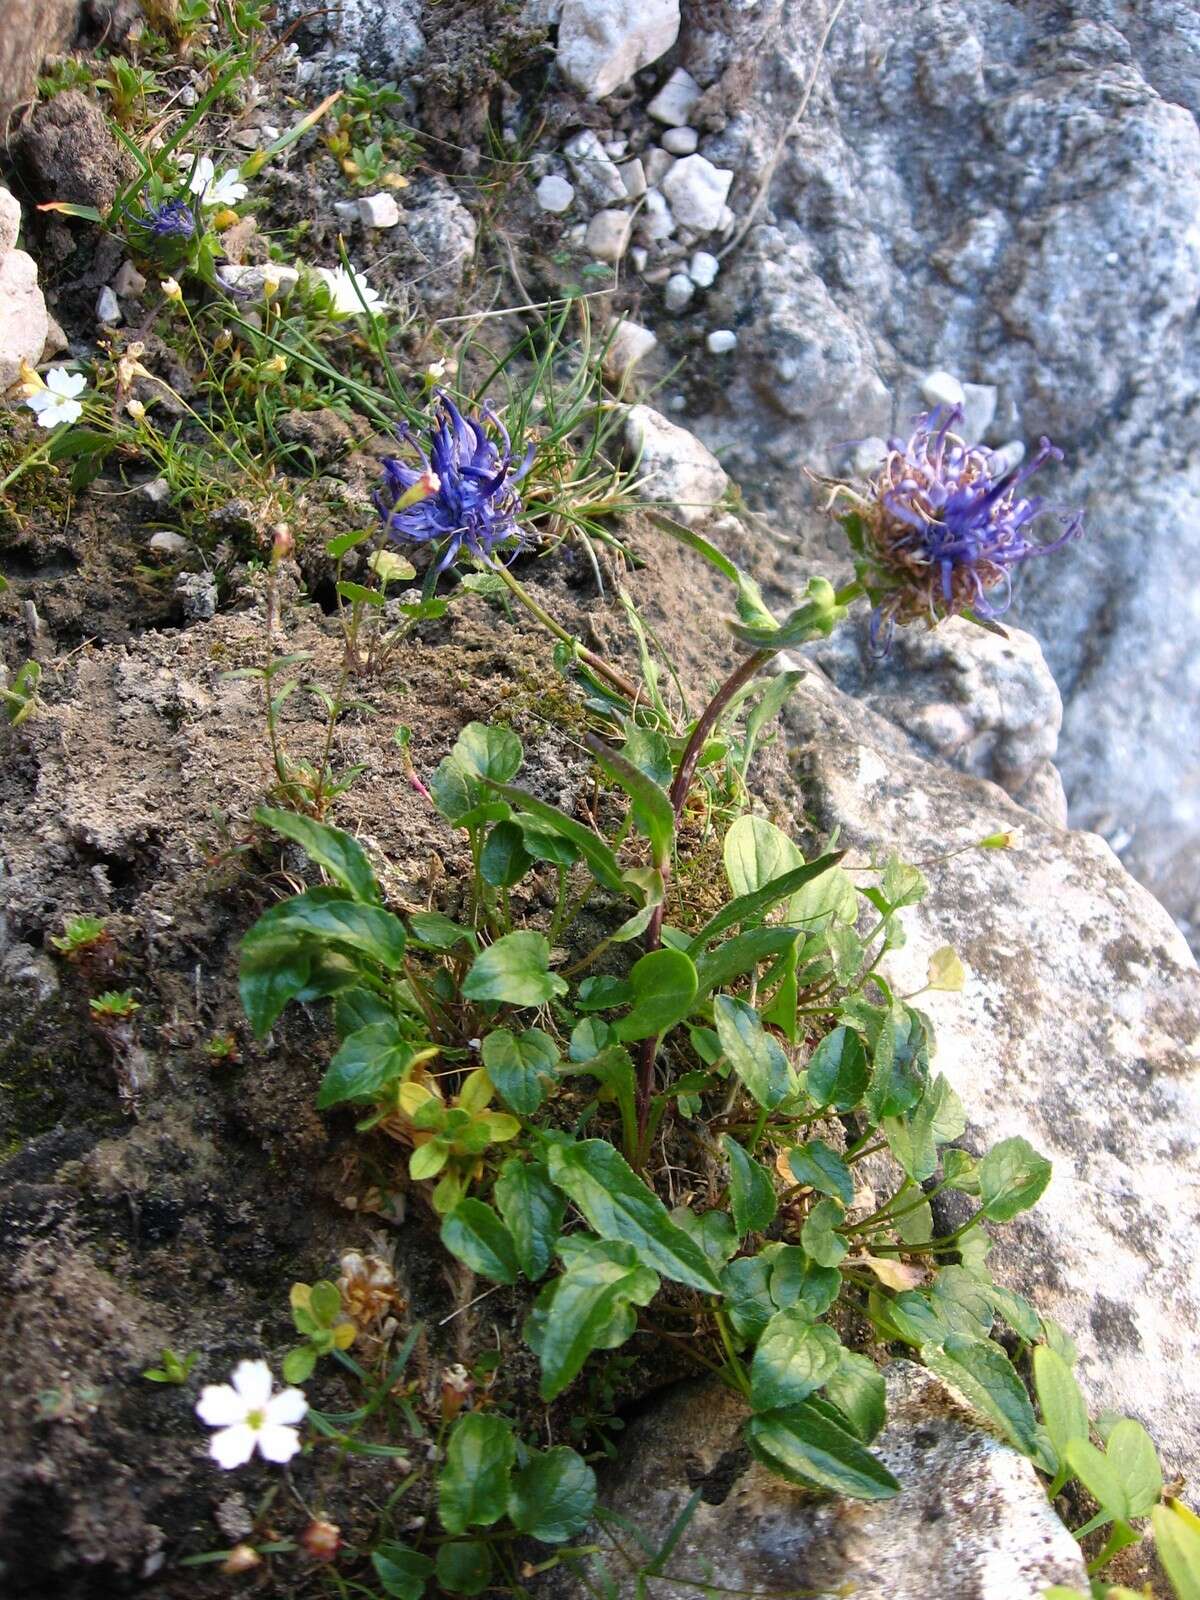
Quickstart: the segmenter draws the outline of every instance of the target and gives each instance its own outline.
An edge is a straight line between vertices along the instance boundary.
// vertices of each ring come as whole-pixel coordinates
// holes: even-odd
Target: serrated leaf
[[[538,1006],[567,991],[567,984],[549,969],[549,945],[543,934],[522,930],[503,936],[477,956],[463,983],[461,992],[466,999],[497,1001],[519,1006]]]
[[[735,1224],[739,1235],[744,1238],[748,1233],[765,1231],[777,1213],[778,1201],[770,1173],[749,1155],[737,1140],[726,1134],[722,1136],[722,1146],[730,1165],[730,1198]]]
[[[563,1543],[587,1527],[595,1506],[597,1490],[595,1473],[578,1453],[566,1446],[557,1446],[545,1451],[531,1450],[528,1464],[513,1475],[508,1512],[513,1525],[520,1531],[549,1544]]]
[[[317,1108],[323,1110],[348,1101],[371,1100],[386,1085],[405,1078],[418,1058],[434,1054],[432,1046],[415,1046],[401,1037],[393,1019],[361,1027],[346,1038],[333,1058],[322,1080],[316,1099]]]
[[[692,1009],[697,993],[696,967],[684,952],[660,948],[643,956],[634,964],[629,974],[634,1000],[631,1012],[616,1024],[617,1037],[626,1042],[659,1036],[686,1017]]]
[[[820,1140],[814,1140],[786,1152],[788,1167],[796,1182],[804,1184],[838,1200],[845,1206],[851,1205],[854,1192],[853,1176],[844,1160],[829,1146]]]
[[[506,1029],[495,1030],[484,1038],[481,1050],[483,1063],[496,1090],[511,1109],[522,1115],[532,1115],[542,1104],[554,1082],[555,1068],[559,1060],[558,1047],[550,1036],[540,1029],[533,1028],[516,1035]]]
[[[799,1485],[868,1500],[892,1498],[901,1486],[883,1464],[847,1429],[839,1426],[810,1401],[802,1404],[752,1417],[746,1424],[746,1440],[753,1454],[773,1471]]]
[[[836,1269],[820,1265],[799,1245],[775,1245],[769,1247],[771,1254],[770,1291],[775,1304],[780,1310],[802,1304],[814,1318],[824,1314],[836,1300],[842,1284],[841,1276]]]
[[[549,1177],[577,1206],[595,1232],[604,1240],[626,1242],[636,1249],[640,1260],[658,1273],[706,1293],[721,1294],[720,1283],[702,1250],[673,1222],[661,1200],[646,1186],[614,1147],[604,1140],[586,1140],[563,1146],[551,1145],[548,1162]]]
[[[808,1062],[806,1073],[806,1085],[809,1096],[818,1107],[832,1106],[839,1111],[849,1111],[860,1103],[870,1077],[870,1069],[861,1039],[856,1031],[846,1026],[838,1026],[822,1040]]]
[[[713,1018],[724,1056],[756,1102],[766,1110],[772,1110],[797,1090],[797,1079],[786,1054],[777,1040],[765,1030],[755,1009],[736,997],[722,994],[715,997],[713,1003]]]
[[[443,1246],[475,1272],[496,1282],[511,1285],[517,1281],[520,1266],[513,1236],[492,1207],[477,1199],[465,1198],[443,1220],[440,1237]]]
[[[829,1380],[838,1369],[842,1346],[834,1330],[826,1325],[814,1323],[803,1309],[792,1308],[775,1313],[761,1334],[750,1368],[751,1404],[756,1411],[768,1411],[800,1403]]]
[[[363,850],[350,835],[341,830],[293,812],[275,808],[259,807],[255,814],[256,821],[300,845],[312,861],[323,868],[356,899],[365,904],[380,904],[382,898],[375,875]]]
[[[903,1117],[884,1117],[882,1128],[892,1153],[910,1178],[921,1183],[936,1171],[938,1145],[961,1135],[966,1126],[961,1101],[941,1074],[926,1086],[919,1103]]]
[[[795,945],[800,936],[797,930],[786,927],[763,927],[748,930],[698,958],[696,965],[699,998],[713,990],[726,987],[767,960],[781,956]]]
[[[821,876],[842,859],[844,852],[834,852],[795,868],[756,891],[740,896],[729,902],[693,937],[687,947],[689,954],[698,959],[705,946],[721,933],[738,924],[756,922],[778,902],[796,894],[809,882]]]
[[[641,1264],[634,1246],[618,1242],[591,1240],[573,1248],[563,1275],[547,1284],[538,1297],[525,1325],[525,1337],[542,1366],[541,1399],[551,1401],[575,1378],[594,1349],[614,1349],[632,1334],[637,1324],[633,1306],[647,1306],[660,1289],[659,1275]]]
[[[450,1432],[444,1465],[438,1477],[438,1501],[442,1526],[449,1534],[461,1534],[471,1527],[490,1527],[506,1513],[510,1473],[516,1454],[515,1438],[508,1422],[493,1412],[470,1412],[457,1418]]]
[[[718,1273],[737,1251],[740,1237],[729,1213],[714,1209],[698,1214],[685,1205],[673,1207],[669,1214],[672,1220],[695,1241]]]
[[[862,1442],[869,1443],[882,1428],[886,1417],[886,1384],[882,1374],[867,1356],[841,1348],[837,1371],[824,1383],[823,1392],[845,1417],[852,1430]]]
[[[566,1208],[566,1198],[551,1184],[546,1166],[539,1162],[526,1162],[514,1157],[504,1161],[494,1187],[495,1204],[511,1235],[520,1269],[532,1282],[540,1279],[549,1267]]]
[[[993,1221],[1006,1222],[1035,1205],[1050,1181],[1052,1165],[1023,1138],[1015,1137],[1000,1142],[986,1153],[979,1164],[980,1193],[984,1214]]]
[[[290,935],[276,941],[262,941],[242,950],[239,972],[239,994],[256,1039],[264,1039],[287,1004],[308,989],[315,951],[308,943],[300,944]]]
[[[994,1422],[1020,1451],[1050,1470],[1031,1402],[1019,1375],[1001,1348],[992,1341],[953,1332],[946,1336],[943,1346],[924,1346],[921,1351],[923,1363]]]
[[[774,824],[764,818],[748,813],[737,818],[727,831],[723,845],[723,858],[727,877],[733,894],[738,897],[752,894],[804,864],[801,852],[791,839]]]

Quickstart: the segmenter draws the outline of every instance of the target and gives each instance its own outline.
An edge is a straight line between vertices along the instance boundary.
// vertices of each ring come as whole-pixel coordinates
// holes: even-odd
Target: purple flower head
[[[146,207],[144,214],[136,218],[139,224],[156,237],[188,237],[194,233],[196,225],[193,210],[182,200],[177,198],[169,199],[157,205],[153,205],[147,196],[143,194],[143,203]]]
[[[1082,533],[1081,514],[1059,518],[1066,525],[1059,536],[1044,544],[1031,539],[1032,524],[1047,510],[1043,498],[1023,496],[1022,485],[1047,462],[1063,460],[1062,452],[1043,437],[1035,455],[1019,469],[1006,470],[1004,460],[983,446],[968,446],[950,429],[963,418],[961,408],[940,408],[918,418],[909,440],[891,439],[883,465],[855,501],[862,508],[847,519],[862,584],[875,604],[870,631],[873,642],[886,653],[895,625],[925,619],[930,626],[946,616],[962,613],[989,620],[1003,614],[1011,601],[1012,569],[1030,557],[1055,550]]]
[[[398,430],[399,437],[417,452],[422,466],[414,468],[394,457],[384,458],[384,484],[373,497],[389,534],[397,540],[441,546],[440,572],[454,562],[463,546],[480,559],[491,562],[498,547],[514,540],[519,550],[524,538],[517,521],[523,506],[515,487],[529,470],[535,451],[531,445],[522,463],[514,471],[510,437],[492,408],[485,403],[481,418],[465,418],[443,389],[435,391],[435,416],[430,426],[428,454],[405,422]],[[485,431],[485,421],[499,432],[502,448]],[[413,504],[413,491],[424,484],[427,492]]]

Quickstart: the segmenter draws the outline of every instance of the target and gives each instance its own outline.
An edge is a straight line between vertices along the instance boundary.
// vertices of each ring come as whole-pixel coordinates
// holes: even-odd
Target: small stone
[[[633,369],[658,343],[656,335],[650,330],[636,323],[625,320],[620,323],[613,334],[604,357],[604,368],[607,375],[615,381],[628,376]]]
[[[675,159],[667,150],[656,146],[647,150],[641,158],[648,186],[660,185],[662,180],[675,164]]]
[[[858,441],[853,445],[850,456],[850,463],[856,473],[865,476],[875,473],[880,469],[887,455],[886,440],[877,436],[868,436]]]
[[[187,108],[193,107],[198,103],[198,94],[196,88],[189,84],[184,86],[178,91],[177,100],[180,105]]]
[[[272,300],[287,298],[299,282],[299,269],[280,263],[271,263],[242,265],[228,264],[218,268],[218,275],[225,284],[248,298],[268,298],[267,289],[274,285],[269,296]]]
[[[709,352],[715,354],[722,354],[732,351],[737,345],[737,336],[733,331],[724,329],[711,331],[706,338],[706,346]]]
[[[920,388],[925,401],[932,407],[943,405],[951,407],[962,407],[965,400],[965,393],[961,382],[951,373],[943,369],[937,369],[928,373],[921,381]]]
[[[711,232],[717,228],[734,175],[732,170],[719,168],[702,156],[694,154],[677,161],[662,182],[662,189],[678,222],[701,233]]]
[[[615,265],[622,258],[629,243],[632,221],[630,213],[613,210],[605,210],[597,213],[588,224],[585,240],[587,251],[598,260]]]
[[[629,260],[634,270],[639,273],[644,273],[648,260],[648,251],[644,246],[636,245],[629,250]]]
[[[112,290],[121,298],[137,298],[146,290],[147,280],[136,268],[131,261],[125,260],[111,281]]]
[[[964,397],[963,404],[964,416],[958,430],[967,443],[973,444],[982,439],[995,418],[998,395],[996,386],[964,382],[962,388]]]
[[[675,230],[675,222],[670,208],[661,192],[653,188],[648,190],[637,223],[638,236],[645,243],[652,244],[669,237]]]
[[[726,236],[734,226],[736,218],[732,208],[727,203],[722,206],[716,230]]]
[[[149,548],[152,553],[170,560],[180,559],[188,554],[190,547],[188,539],[180,533],[167,530],[162,530],[153,534],[149,541]]]
[[[6,255],[15,247],[21,225],[21,209],[19,201],[8,189],[0,186],[0,258]]]
[[[685,273],[678,272],[672,274],[667,281],[664,293],[664,303],[668,313],[677,314],[686,309],[694,294],[695,286],[691,278]]]
[[[672,48],[678,35],[680,23],[680,0],[563,0],[558,37],[558,67],[563,76],[576,88],[595,100],[605,97]]]
[[[334,203],[333,210],[340,229],[348,229],[360,221],[360,210],[358,201],[339,201]]]
[[[252,151],[259,148],[262,140],[261,132],[257,129],[242,129],[233,133],[232,142],[241,148]]]
[[[45,361],[69,349],[69,341],[65,332],[55,318],[47,314],[47,330],[40,358]]]
[[[157,477],[138,486],[138,492],[141,496],[152,504],[161,504],[169,498],[170,492],[170,487],[168,482],[165,478]]]
[[[686,124],[691,113],[701,96],[700,86],[686,70],[677,67],[672,73],[658,93],[646,107],[650,117],[671,127],[679,127]]]
[[[360,199],[358,203],[359,216],[364,226],[377,229],[389,229],[399,224],[401,214],[395,198],[392,194],[382,191],[374,195]]]
[[[1026,453],[1026,447],[1023,441],[1019,439],[1015,439],[1000,446],[991,453],[996,472],[1009,472],[1014,470],[1023,460]]]
[[[673,156],[688,156],[696,151],[699,136],[696,129],[686,126],[669,128],[662,137],[662,147]]]
[[[692,256],[688,269],[689,276],[698,287],[705,288],[710,287],[717,277],[720,265],[717,256],[705,251],[697,251]]]
[[[535,195],[541,209],[553,214],[561,214],[569,209],[574,199],[575,191],[574,186],[566,179],[558,175],[550,174],[541,179],[536,188]]]
[[[615,161],[619,161],[626,155],[628,148],[628,137],[618,137],[604,142],[603,147],[607,155]]]
[[[195,573],[180,573],[175,580],[174,591],[187,621],[209,621],[216,613],[218,601],[218,590],[215,576],[208,572]]]
[[[567,242],[572,248],[583,248],[587,230],[586,225],[582,222],[574,225],[569,229],[566,236]]]
[[[99,322],[107,326],[113,326],[119,324],[122,320],[122,312],[116,295],[110,286],[106,285],[100,290],[96,304],[96,315]]]
[[[590,207],[599,207],[626,199],[625,186],[617,167],[605,152],[598,136],[593,129],[583,129],[567,142],[563,151],[582,199]]]
[[[635,158],[619,167],[627,196],[635,201],[647,192],[647,182],[642,160]]]
[[[629,457],[638,461],[636,496],[668,506],[670,514],[690,527],[704,521],[727,492],[730,483],[724,468],[698,438],[648,405],[631,406],[625,417],[624,444]],[[669,403],[672,410],[683,409],[683,396],[675,395]]]

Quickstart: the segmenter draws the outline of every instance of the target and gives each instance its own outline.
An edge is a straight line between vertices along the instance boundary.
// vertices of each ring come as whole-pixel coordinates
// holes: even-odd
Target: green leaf
[[[979,1165],[979,1180],[983,1212],[992,1221],[1006,1222],[1035,1205],[1049,1183],[1052,1168],[1050,1162],[1040,1155],[1023,1137],[1013,1137],[999,1143],[985,1154]]]
[[[1019,1450],[1050,1470],[1031,1402],[1022,1380],[1000,1346],[990,1340],[952,1332],[941,1347],[925,1345],[921,1352],[923,1363],[996,1424]]]
[[[421,1050],[402,1038],[393,1019],[361,1027],[346,1038],[332,1060],[322,1080],[316,1099],[317,1109],[324,1110],[346,1101],[371,1100],[388,1084],[406,1077]]]
[[[924,1024],[914,1011],[901,1004],[892,1007],[880,1030],[873,1054],[871,1078],[865,1094],[866,1109],[877,1124],[887,1117],[895,1117],[915,1106],[923,1094],[927,1080],[929,1043]]]
[[[745,1436],[752,1453],[772,1470],[795,1484],[869,1500],[890,1498],[899,1492],[900,1484],[875,1456],[871,1455],[848,1429],[839,1426],[810,1400],[799,1405],[754,1416],[746,1424]]]
[[[659,1036],[686,1017],[692,1009],[697,993],[696,969],[689,956],[679,951],[659,949],[642,956],[634,965],[629,975],[634,997],[633,1009],[616,1026],[617,1037],[625,1042]]]
[[[1160,1499],[1163,1487],[1162,1473],[1154,1443],[1144,1427],[1133,1419],[1124,1418],[1115,1425],[1106,1440],[1106,1458],[1120,1479],[1126,1495],[1131,1517],[1144,1517]]]
[[[763,1232],[769,1225],[777,1213],[778,1200],[770,1173],[749,1155],[738,1141],[726,1133],[722,1138],[722,1146],[730,1165],[730,1199],[737,1232],[742,1237],[752,1232]]]
[[[744,814],[737,818],[727,831],[723,846],[723,855],[727,878],[734,895],[739,897],[752,894],[804,864],[800,850],[783,831],[764,818],[750,814]]]
[[[372,1553],[371,1560],[376,1574],[386,1594],[396,1600],[421,1600],[425,1594],[427,1580],[434,1574],[434,1560],[401,1544],[389,1543],[382,1544]]]
[[[592,831],[556,808],[519,789],[500,783],[493,783],[492,787],[514,806],[529,814],[571,842],[583,857],[598,882],[624,897],[628,897],[628,891],[623,881],[620,863],[611,848]]]
[[[800,936],[796,930],[785,927],[763,927],[748,930],[698,958],[696,965],[699,997],[715,989],[725,987],[766,960],[779,956],[794,946]]]
[[[522,832],[524,847],[528,855],[535,860],[545,861],[567,869],[579,859],[580,852],[566,837],[529,817],[523,816],[516,819]]]
[[[665,1276],[707,1293],[721,1294],[720,1284],[702,1249],[671,1220],[661,1200],[646,1186],[612,1145],[603,1140],[587,1140],[564,1146],[551,1145],[548,1164],[551,1181],[566,1193],[602,1240],[623,1241],[633,1245],[643,1263]]]
[[[966,1126],[961,1101],[941,1074],[927,1086],[917,1106],[904,1117],[885,1117],[882,1127],[890,1149],[908,1176],[921,1183],[936,1171],[938,1144],[960,1136]]]
[[[466,942],[474,949],[478,944],[473,931],[456,923],[441,913],[435,912],[409,912],[408,920],[412,938],[415,943],[426,948],[441,950],[451,949],[461,942]]]
[[[1200,1600],[1200,1523],[1189,1509],[1173,1500],[1169,1505],[1154,1507],[1151,1516],[1157,1553],[1172,1583],[1178,1600]]]
[[[630,1002],[633,996],[632,987],[628,980],[609,974],[602,974],[582,980],[577,995],[577,1009],[584,1012],[611,1009]]]
[[[824,1383],[824,1394],[846,1418],[853,1432],[866,1444],[882,1429],[886,1415],[886,1385],[882,1374],[867,1356],[844,1349],[840,1350],[838,1370]]]
[[[521,1115],[532,1115],[544,1101],[554,1081],[555,1068],[559,1059],[558,1047],[550,1036],[540,1029],[532,1028],[516,1035],[506,1029],[495,1030],[484,1038],[481,1051],[483,1063],[494,1086],[507,1104]]]
[[[730,1324],[743,1343],[756,1341],[778,1308],[770,1293],[771,1265],[763,1253],[752,1257],[741,1257],[730,1262],[721,1270],[720,1279],[726,1296]]]
[[[690,942],[687,952],[695,958],[715,937],[740,923],[755,922],[776,903],[793,895],[811,881],[819,877],[841,860],[844,851],[826,855],[806,865],[802,865],[767,883],[764,887],[728,902]]]
[[[593,1350],[617,1348],[636,1328],[635,1306],[647,1306],[660,1289],[659,1275],[641,1264],[634,1246],[613,1241],[590,1240],[571,1250],[565,1273],[545,1286],[539,1295],[525,1324],[525,1338],[542,1363],[541,1398],[548,1402],[557,1397],[577,1375]]]
[[[451,1429],[447,1445],[445,1462],[438,1477],[439,1509],[443,1528],[450,1534],[463,1534],[470,1526],[489,1527],[503,1516],[507,1508],[510,1473],[515,1459],[516,1446],[510,1423],[493,1412],[474,1412],[459,1416]]]
[[[256,821],[300,845],[312,861],[323,868],[357,900],[366,904],[380,904],[382,897],[375,875],[361,846],[348,834],[331,826],[283,809],[259,807],[255,814]]]
[[[584,1063],[608,1046],[612,1037],[612,1030],[606,1022],[594,1017],[588,1017],[576,1024],[571,1035],[568,1050],[569,1059],[576,1063]]]
[[[438,1550],[436,1560],[436,1577],[443,1591],[456,1595],[475,1596],[481,1594],[488,1586],[492,1575],[493,1561],[489,1545],[481,1540],[444,1543]]]
[[[1044,1424],[1061,1467],[1066,1459],[1066,1448],[1073,1439],[1087,1439],[1089,1430],[1086,1401],[1070,1368],[1057,1352],[1046,1345],[1038,1345],[1033,1351],[1032,1357],[1035,1386]]]
[[[263,941],[309,937],[351,950],[378,963],[391,973],[403,965],[406,940],[404,927],[398,918],[382,908],[348,899],[341,888],[323,887],[313,889],[278,903],[265,912],[243,940],[243,952]]]
[[[566,1446],[557,1446],[545,1451],[531,1450],[529,1463],[513,1476],[509,1499],[508,1514],[515,1528],[547,1544],[562,1543],[586,1528],[595,1506],[597,1487],[594,1471],[574,1450]]]
[[[566,1198],[551,1184],[546,1167],[541,1162],[525,1162],[515,1156],[504,1161],[494,1187],[495,1204],[509,1231],[521,1271],[532,1281],[540,1279],[548,1269],[566,1209]]]
[[[770,1293],[775,1304],[780,1310],[797,1305],[805,1306],[814,1319],[824,1314],[835,1301],[841,1289],[842,1280],[837,1270],[819,1264],[798,1245],[773,1245],[771,1251]]]
[[[282,1373],[285,1383],[293,1385],[305,1383],[311,1376],[316,1366],[318,1354],[312,1344],[305,1344],[293,1348],[286,1353],[282,1365]]]
[[[650,841],[652,858],[655,866],[661,869],[670,858],[675,829],[674,807],[666,791],[621,754],[610,749],[595,735],[586,735],[585,742],[602,767],[625,791],[633,801],[632,816],[637,829]]]
[[[347,580],[339,580],[336,585],[336,590],[339,596],[350,601],[354,605],[368,605],[379,610],[385,603],[384,595],[378,590]]]
[[[310,979],[315,950],[308,944],[299,944],[290,936],[277,941],[262,942],[243,949],[239,968],[239,991],[242,1003],[256,1038],[264,1039],[287,1004],[306,990]]]
[[[339,1036],[343,1038],[370,1024],[393,1021],[392,1009],[372,990],[362,987],[351,987],[337,994],[335,1004],[335,1027]]]
[[[462,985],[462,994],[466,999],[498,1001],[520,1006],[538,1006],[567,991],[567,983],[549,970],[549,944],[542,934],[524,930],[504,935],[477,956]]]
[[[1103,1512],[1116,1521],[1126,1521],[1131,1514],[1128,1496],[1123,1483],[1113,1464],[1088,1439],[1076,1437],[1067,1442],[1064,1453],[1065,1462],[1097,1501]]]
[[[488,780],[498,785],[507,783],[516,773],[522,764],[523,752],[520,740],[511,729],[472,722],[462,730],[451,754],[467,774],[479,780]]]
[[[485,882],[494,887],[509,888],[519,882],[531,868],[533,863],[525,848],[523,831],[515,821],[505,820],[495,824],[489,833],[480,856],[480,872]]]
[[[741,1239],[728,1212],[714,1209],[698,1214],[683,1205],[672,1208],[669,1215],[701,1248],[708,1259],[718,1273],[737,1251]]]
[[[806,1077],[807,1092],[818,1107],[832,1106],[839,1111],[847,1111],[856,1107],[862,1099],[870,1076],[870,1070],[861,1039],[856,1030],[840,1025],[823,1039],[809,1060]]]
[[[441,761],[429,780],[429,788],[439,813],[453,826],[459,826],[478,804],[483,791],[478,783],[453,756],[447,756]]]
[[[811,1259],[826,1268],[836,1268],[848,1251],[847,1240],[834,1230],[842,1224],[845,1214],[844,1208],[836,1199],[826,1198],[821,1200],[812,1208],[801,1230],[802,1247]]]
[[[857,894],[851,877],[840,868],[835,866],[815,877],[790,898],[786,920],[807,930],[826,929],[835,924],[846,926],[852,925],[856,919],[858,908]]]
[[[457,1205],[443,1220],[440,1237],[444,1247],[469,1266],[471,1270],[496,1282],[511,1285],[517,1281],[519,1266],[515,1242],[509,1230],[491,1206],[477,1199],[467,1198],[459,1201]]]
[[[751,1365],[751,1404],[756,1411],[767,1411],[798,1404],[827,1382],[838,1369],[842,1346],[835,1331],[826,1325],[814,1323],[802,1308],[791,1308],[774,1314],[760,1338]]]
[[[772,1110],[797,1090],[797,1081],[789,1060],[778,1041],[764,1029],[755,1009],[738,998],[718,994],[713,1000],[713,1018],[723,1052],[735,1072],[757,1103],[766,1110]]]
[[[840,1201],[845,1206],[849,1206],[853,1198],[854,1186],[850,1169],[836,1151],[820,1140],[814,1140],[788,1151],[787,1158],[789,1167],[796,1180]]]

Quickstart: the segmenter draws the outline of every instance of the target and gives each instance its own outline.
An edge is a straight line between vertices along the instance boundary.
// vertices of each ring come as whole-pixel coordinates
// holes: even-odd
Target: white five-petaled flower
[[[207,156],[201,156],[193,163],[189,161],[184,163],[184,173],[190,173],[189,189],[203,207],[230,207],[248,194],[247,185],[241,181],[237,169],[230,169],[217,178],[213,161]]]
[[[295,1425],[301,1422],[309,1407],[301,1390],[292,1387],[273,1394],[273,1378],[268,1364],[261,1360],[242,1360],[234,1370],[231,1384],[205,1386],[195,1408],[202,1421],[218,1430],[210,1441],[210,1455],[222,1468],[231,1469],[247,1463],[257,1448],[266,1460],[285,1464],[300,1448],[300,1439]]]
[[[317,267],[316,272],[329,289],[332,303],[332,309],[335,314],[377,315],[386,309],[386,303],[381,295],[371,288],[364,274],[340,264],[333,268]]]
[[[39,426],[51,429],[62,423],[73,423],[81,416],[83,407],[77,397],[85,390],[87,381],[83,373],[69,373],[66,368],[58,367],[49,371],[43,384],[26,397],[25,404],[36,413]]]

